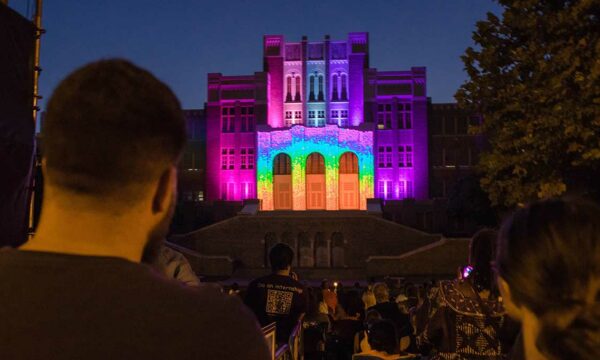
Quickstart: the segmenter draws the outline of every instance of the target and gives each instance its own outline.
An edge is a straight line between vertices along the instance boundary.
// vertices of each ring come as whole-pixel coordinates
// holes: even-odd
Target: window
[[[313,75],[311,75],[309,79],[310,83],[309,88],[310,92],[309,93],[309,101],[314,103],[315,99],[314,87],[315,83],[315,76]]]
[[[325,111],[323,110],[319,110],[317,113],[317,126],[325,126]]]
[[[400,180],[398,184],[399,185],[398,194],[399,199],[412,198],[414,197],[413,192],[413,185],[412,181],[410,181]]]
[[[335,73],[332,77],[332,96],[331,100],[333,101],[337,101],[339,100],[338,87],[338,75],[336,74]]]
[[[337,118],[339,117],[339,113],[338,110],[332,110],[331,113],[331,117],[333,118]]]
[[[338,125],[341,127],[347,127],[348,125],[348,111],[346,110],[340,110],[340,118],[338,122]]]
[[[295,96],[294,101],[297,102],[301,102],[301,78],[300,76],[296,76],[295,79],[296,79],[295,90]]]
[[[294,118],[297,119],[302,119],[302,111],[295,111],[294,114]],[[298,123],[297,121],[296,123]]]
[[[341,93],[342,91],[341,97],[342,101],[347,101],[347,76],[346,74],[342,74],[341,77],[341,84],[342,82],[341,89]]]
[[[233,170],[234,168],[235,154],[235,150],[232,148],[222,148],[221,163],[221,169],[224,170]]]
[[[223,107],[222,110],[222,132],[225,133],[230,133],[235,131],[235,121],[234,123],[235,115],[235,108],[233,107]]]
[[[307,126],[315,126],[316,111],[311,110],[309,111],[308,112],[308,121]]]
[[[236,183],[230,182],[228,183],[222,183],[221,186],[221,200],[234,200],[235,198],[235,188]]]
[[[254,149],[252,148],[243,148],[240,150],[241,156],[241,169],[245,170],[246,169],[254,169],[255,163],[254,153]]]
[[[378,106],[377,121],[377,125],[378,129],[392,129],[391,124],[392,126],[391,119],[392,119],[391,114],[391,104],[379,104]]]
[[[411,103],[398,103],[397,113],[398,129],[412,129],[412,118]]]
[[[254,107],[252,106],[244,106],[246,107],[241,107],[241,113],[240,117],[241,123],[241,132],[253,132],[254,130]]]
[[[244,199],[250,199],[254,197],[254,183],[248,182],[244,182],[240,185],[242,185],[242,195]]]
[[[405,167],[409,167],[409,168],[413,166],[413,160],[412,145],[402,145],[398,147],[398,167],[402,168]]]
[[[379,146],[378,151],[378,167],[381,168],[388,168],[392,167],[392,147],[390,146]]]
[[[285,119],[292,119],[292,111],[285,111]]]
[[[323,83],[323,75],[319,75],[318,79],[319,83],[318,101],[321,102],[325,101],[324,100]]]
[[[390,184],[391,186],[391,181],[387,180],[379,180],[378,185],[378,191],[379,197],[386,199],[390,198],[391,193]]]
[[[398,184],[398,198],[400,199],[402,199],[406,198],[406,193],[405,182],[404,180],[400,180]]]
[[[292,102],[292,78],[291,76],[287,76],[286,81],[286,102]]]
[[[398,167],[401,168],[405,167],[405,150],[404,146],[399,146],[398,149]]]

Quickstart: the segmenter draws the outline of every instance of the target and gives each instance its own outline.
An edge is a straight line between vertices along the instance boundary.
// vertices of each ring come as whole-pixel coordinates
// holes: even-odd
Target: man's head
[[[269,258],[271,266],[273,272],[290,271],[294,256],[293,250],[286,244],[282,243],[278,243],[272,247],[269,253]]]
[[[376,283],[373,288],[373,292],[375,296],[377,303],[381,303],[388,302],[390,299],[389,289],[387,285],[385,283],[381,282],[380,283]]]
[[[374,320],[368,324],[368,342],[372,349],[390,354],[398,354],[398,349],[397,334],[395,326],[390,320]]]
[[[184,120],[179,102],[170,89],[150,73],[124,60],[103,60],[86,65],[69,75],[58,85],[49,101],[42,136],[43,161],[47,188],[45,201],[60,202],[63,206],[79,206],[87,210],[120,216],[135,209],[137,219],[149,227],[148,233],[155,237],[164,236],[171,216],[175,192],[176,176],[175,165],[179,158],[186,140]]]

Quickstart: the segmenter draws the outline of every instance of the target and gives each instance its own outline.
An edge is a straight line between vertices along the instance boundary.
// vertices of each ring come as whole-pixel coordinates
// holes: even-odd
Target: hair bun
[[[537,347],[551,359],[592,360],[600,359],[600,302],[595,302],[582,307],[576,316],[566,328],[560,329],[552,324],[544,325],[537,342]]]

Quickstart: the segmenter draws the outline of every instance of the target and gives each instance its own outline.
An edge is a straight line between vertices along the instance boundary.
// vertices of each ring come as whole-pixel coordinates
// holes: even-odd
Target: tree
[[[479,169],[482,173],[481,185],[494,205],[510,207],[533,199],[559,195],[567,191],[597,192],[600,182],[600,0],[497,0],[503,8],[502,18],[488,12],[486,20],[478,22],[473,37],[476,47],[469,47],[462,57],[469,79],[455,94],[460,107],[483,115],[483,123],[470,131],[486,136],[490,147],[480,158]]]

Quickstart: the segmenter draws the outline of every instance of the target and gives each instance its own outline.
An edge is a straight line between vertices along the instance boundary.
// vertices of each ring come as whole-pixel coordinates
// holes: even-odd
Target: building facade
[[[328,210],[365,209],[367,198],[400,199],[410,198],[425,199],[429,198],[429,181],[426,79],[426,70],[422,67],[414,67],[409,70],[381,72],[369,67],[369,41],[367,33],[350,33],[345,41],[332,41],[327,35],[322,41],[310,41],[304,36],[300,42],[286,42],[282,35],[266,35],[263,42],[263,71],[245,76],[225,76],[219,73],[208,74],[208,99],[205,107],[206,125],[206,200],[240,201],[246,199],[260,199],[262,210]]]
[[[428,118],[429,124],[430,197],[435,198],[447,198],[460,180],[475,174],[475,166],[479,160],[479,156],[485,145],[482,137],[468,133],[470,125],[480,125],[481,117],[459,109],[456,103],[438,103],[429,105]]]

